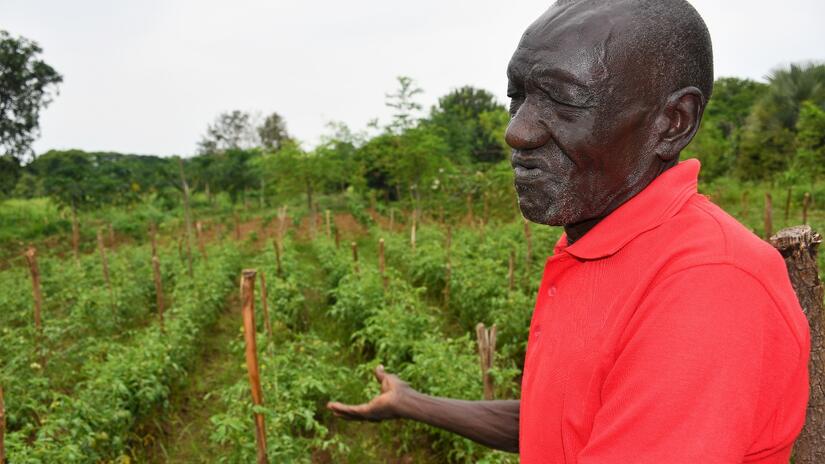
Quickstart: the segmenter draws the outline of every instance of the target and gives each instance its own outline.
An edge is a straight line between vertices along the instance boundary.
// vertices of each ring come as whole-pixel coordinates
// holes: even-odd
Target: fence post
[[[771,244],[779,250],[785,260],[792,285],[809,322],[811,337],[811,347],[809,367],[810,379],[810,392],[805,425],[794,447],[795,464],[812,464],[825,462],[825,419],[825,315],[823,305],[823,285],[819,277],[817,262],[817,249],[823,238],[813,231],[810,226],[804,225],[783,229],[771,238]]]
[[[254,312],[254,286],[256,271],[252,269],[247,269],[242,271],[241,295],[243,324],[244,330],[246,363],[254,406],[261,406],[263,402],[259,368],[257,356],[255,319]],[[267,464],[265,423],[263,415],[255,412],[256,441],[257,447],[257,464]]]
[[[494,385],[492,377],[489,371],[493,366],[494,362],[497,330],[495,323],[491,328],[486,329],[484,323],[478,323],[476,327],[477,341],[479,353],[482,374],[483,388],[483,396],[484,400],[494,400]]]
[[[351,246],[355,273],[359,273],[358,254],[357,242],[351,242]]]
[[[38,334],[42,333],[42,322],[41,318],[42,304],[42,298],[39,269],[37,264],[36,255],[36,248],[32,247],[29,247],[25,254],[26,259],[28,263],[32,281],[32,289],[34,305],[34,317],[35,327]]]
[[[156,303],[161,331],[164,330],[164,298],[162,282],[162,276],[160,268],[160,264],[158,256],[151,256],[154,282],[156,293]]]

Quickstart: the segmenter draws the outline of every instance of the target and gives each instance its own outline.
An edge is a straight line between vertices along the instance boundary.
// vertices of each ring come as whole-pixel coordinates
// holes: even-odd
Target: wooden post
[[[340,249],[340,241],[341,237],[340,236],[340,232],[338,228],[336,227],[334,231],[335,244],[336,248],[336,249]]]
[[[351,242],[351,245],[353,260],[355,268],[355,272],[357,273],[359,272],[358,255],[357,243],[355,242]]]
[[[199,250],[205,261],[208,261],[208,257],[206,247],[205,249],[205,244],[204,240],[202,222],[197,220],[196,225],[196,230]]]
[[[4,393],[2,385],[0,385],[0,464],[5,464],[5,449],[4,440],[6,425],[5,416]]]
[[[770,192],[766,192],[765,195],[764,215],[764,219],[765,239],[768,240],[772,237],[773,233],[772,208],[772,197]]]
[[[109,291],[112,305],[112,310],[115,311],[115,306],[116,304],[113,287],[111,283],[108,262],[103,238],[102,229],[98,229],[97,236],[98,247],[101,260],[103,277]]]
[[[452,231],[451,227],[448,225],[446,234],[445,251],[445,273],[444,295],[444,308],[449,307],[450,297],[450,286],[452,269],[451,260],[451,253]]]
[[[273,241],[273,245],[276,258],[276,270],[278,278],[283,276],[281,256],[281,245],[279,240],[276,237]]]
[[[513,291],[515,287],[515,277],[514,273],[515,263],[515,251],[511,250],[509,255],[508,266],[508,273],[509,291]]]
[[[383,238],[380,237],[378,245],[379,245],[378,256],[379,272],[382,279],[383,284],[385,291],[388,286],[388,277],[386,276],[385,261],[385,242]]]
[[[532,238],[529,220],[524,219],[524,230],[526,242],[525,272],[525,282],[529,282],[530,274],[531,270],[532,252]]]
[[[326,208],[325,213],[325,224],[327,240],[332,238],[331,229],[330,210]]]
[[[39,269],[37,264],[36,255],[36,248],[32,247],[29,247],[25,254],[26,259],[28,263],[32,282],[32,290],[34,305],[34,318],[35,328],[39,336],[42,332],[42,322],[41,318],[42,306],[42,298]]]
[[[477,341],[481,366],[483,387],[483,400],[494,400],[494,384],[493,379],[489,371],[493,368],[495,354],[497,329],[495,323],[491,328],[486,329],[484,323],[479,323],[476,327]]]
[[[261,302],[263,313],[265,330],[270,341],[271,341],[273,336],[271,322],[268,309],[267,290],[266,284],[265,277],[263,272],[260,273],[261,289]]]
[[[158,314],[160,327],[163,332],[164,329],[164,298],[162,282],[162,276],[160,268],[160,264],[158,256],[151,256],[154,282],[156,293],[156,303]]]
[[[817,250],[822,238],[820,234],[813,232],[810,226],[805,225],[784,229],[771,238],[772,245],[779,250],[785,260],[792,285],[809,322],[811,338],[811,348],[809,365],[810,385],[810,396],[807,408],[806,423],[794,446],[794,460],[796,464],[820,464],[825,462],[825,380],[825,310],[823,306],[823,285],[819,276],[817,262]]]
[[[417,211],[418,210],[414,209],[412,215],[412,219],[410,237],[411,248],[414,254],[416,250],[416,238],[417,216]]]
[[[186,231],[185,237],[186,243],[186,251],[188,267],[188,273],[190,278],[193,277],[193,269],[191,247],[192,225],[190,208],[189,187],[184,174],[184,170],[182,158],[178,158],[180,180],[182,185],[184,204],[184,211]]]
[[[261,406],[263,402],[259,368],[257,356],[255,319],[254,312],[254,286],[256,271],[252,269],[247,269],[242,272],[241,293],[243,325],[244,331],[246,363],[254,406]],[[257,459],[258,464],[267,464],[265,423],[263,415],[259,413],[254,414],[256,431]]]
[[[787,193],[784,218],[786,223],[789,221],[791,204],[792,196],[792,188],[788,188]]]
[[[808,211],[810,204],[811,196],[809,192],[804,193],[803,204],[803,224],[807,225],[808,223]]]
[[[112,223],[110,221],[108,224],[109,247],[113,247],[115,243],[115,235]]]

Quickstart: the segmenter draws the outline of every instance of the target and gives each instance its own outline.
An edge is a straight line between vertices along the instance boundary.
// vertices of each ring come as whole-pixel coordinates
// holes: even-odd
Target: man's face
[[[621,54],[622,32],[632,22],[623,11],[572,4],[553,7],[528,28],[508,66],[508,95],[511,99],[511,121],[506,134],[507,143],[512,147],[512,163],[520,207],[525,217],[534,222],[551,225],[571,225],[606,215],[635,193],[634,189],[655,171],[651,132],[652,120],[652,72],[648,69],[637,69]]]

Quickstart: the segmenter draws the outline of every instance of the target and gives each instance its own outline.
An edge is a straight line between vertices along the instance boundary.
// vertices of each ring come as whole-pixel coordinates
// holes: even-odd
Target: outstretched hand
[[[356,405],[348,405],[337,402],[329,402],[327,406],[335,415],[350,420],[379,421],[400,418],[400,404],[404,395],[410,393],[412,389],[395,375],[386,373],[382,365],[378,365],[374,373],[376,379],[381,385],[381,393],[367,403]]]

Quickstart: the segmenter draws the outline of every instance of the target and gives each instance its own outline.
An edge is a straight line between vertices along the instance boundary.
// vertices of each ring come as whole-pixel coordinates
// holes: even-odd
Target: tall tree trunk
[[[810,394],[805,425],[795,445],[794,454],[795,464],[825,464],[825,317],[823,305],[823,285],[819,277],[817,262],[817,249],[823,238],[807,225],[784,229],[771,238],[772,245],[779,250],[785,260],[793,287],[810,324],[811,342],[811,349],[809,366],[810,382]]]

